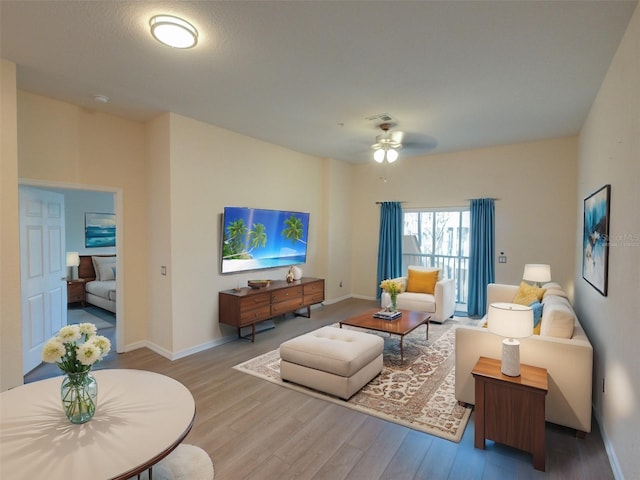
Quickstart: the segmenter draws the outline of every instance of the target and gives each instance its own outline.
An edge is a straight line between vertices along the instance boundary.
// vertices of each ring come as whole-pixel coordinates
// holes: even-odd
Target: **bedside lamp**
[[[73,280],[78,280],[78,268],[76,268],[80,265],[79,252],[66,252],[66,266],[71,268],[71,273],[70,278]]]
[[[535,282],[537,287],[541,287],[541,283],[545,283],[551,281],[550,266],[545,264],[525,264],[523,276],[523,279],[527,281]]]
[[[531,307],[517,304],[507,303],[493,303],[489,306],[488,319],[488,330],[493,333],[504,337],[502,351],[502,363],[501,370],[504,375],[515,377],[520,376],[520,359],[519,348],[520,344],[517,338],[523,338],[533,335],[533,311]]]

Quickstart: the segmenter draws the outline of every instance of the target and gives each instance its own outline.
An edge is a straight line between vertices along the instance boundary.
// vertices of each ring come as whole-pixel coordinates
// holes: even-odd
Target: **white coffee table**
[[[98,404],[94,418],[85,424],[75,425],[70,423],[63,412],[60,399],[61,376],[16,387],[0,394],[0,478],[13,480],[43,478],[50,480],[77,478],[106,479],[126,479],[149,468],[167,455],[181,443],[191,429],[195,415],[195,401],[186,386],[166,376],[141,370],[107,369],[93,372],[98,384]]]

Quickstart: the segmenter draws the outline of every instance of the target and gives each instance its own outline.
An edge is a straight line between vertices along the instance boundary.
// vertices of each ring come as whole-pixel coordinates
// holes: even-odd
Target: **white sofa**
[[[576,429],[579,436],[591,431],[593,348],[567,300],[563,299],[564,292],[555,287],[547,289],[542,301],[541,335],[535,335],[520,340],[520,351],[521,363],[546,368],[548,372],[548,393],[546,397],[546,421]],[[501,359],[503,337],[492,334],[484,327],[461,326],[456,329],[455,356],[455,395],[457,400],[469,404],[475,404],[475,383],[471,372],[480,356]],[[515,285],[490,284],[487,291],[488,303],[501,302],[511,303],[519,287]],[[554,324],[554,317],[563,317],[562,324],[567,318],[567,304],[574,319],[572,334]],[[548,334],[570,334],[570,338],[562,338]]]
[[[402,284],[402,291],[397,298],[397,305],[399,309],[404,309],[413,311],[426,312],[431,314],[430,322],[442,323],[448,318],[453,317],[455,310],[455,286],[454,279],[443,279],[439,278],[435,285],[434,294],[406,292],[407,276],[402,276],[394,279]],[[390,303],[390,297],[388,293],[382,291],[381,304],[381,308],[386,308]],[[428,271],[439,270],[435,268],[415,266],[408,266],[409,269]]]

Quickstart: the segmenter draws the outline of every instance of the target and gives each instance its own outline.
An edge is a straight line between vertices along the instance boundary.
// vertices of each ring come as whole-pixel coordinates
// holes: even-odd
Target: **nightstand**
[[[77,280],[67,280],[67,304],[70,304],[80,302],[84,308],[85,304],[85,280],[81,279]]]
[[[515,378],[501,374],[501,361],[481,356],[471,373],[475,379],[475,436],[474,447],[485,449],[485,438],[526,451],[533,455],[533,465],[535,469],[545,471],[545,398],[548,390],[547,369],[521,364],[521,375]]]

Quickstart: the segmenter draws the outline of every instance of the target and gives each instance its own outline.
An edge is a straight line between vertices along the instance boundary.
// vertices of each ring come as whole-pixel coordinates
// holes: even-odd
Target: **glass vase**
[[[98,385],[94,377],[88,372],[82,372],[80,373],[67,373],[63,378],[61,386],[61,397],[63,409],[70,422],[76,424],[81,424],[87,422],[94,416],[97,404]]]
[[[389,310],[392,312],[396,312],[398,310],[397,305],[397,294],[390,294],[390,296],[391,302],[389,306]]]

